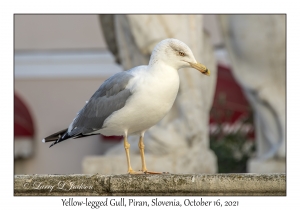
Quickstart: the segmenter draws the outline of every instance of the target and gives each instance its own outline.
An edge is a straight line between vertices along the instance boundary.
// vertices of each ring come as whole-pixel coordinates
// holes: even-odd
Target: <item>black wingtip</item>
[[[56,144],[62,141],[63,140],[59,139],[57,140],[50,145],[49,148],[50,148]]]
[[[66,134],[61,135],[63,136],[59,135],[59,138],[48,147],[50,148],[56,144],[66,140],[72,137],[67,134],[69,133],[64,133]]]
[[[50,145],[49,148],[50,148],[56,144],[57,142],[56,141]]]

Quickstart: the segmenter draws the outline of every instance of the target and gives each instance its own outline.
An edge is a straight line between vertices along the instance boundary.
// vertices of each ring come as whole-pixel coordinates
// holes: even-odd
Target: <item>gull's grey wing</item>
[[[101,129],[106,118],[116,111],[124,107],[127,100],[132,94],[130,90],[125,88],[133,76],[125,71],[116,74],[110,78],[105,81],[93,95],[87,103],[79,113],[70,126],[68,130],[68,136],[73,137],[78,135],[82,135],[90,133],[96,130]]]

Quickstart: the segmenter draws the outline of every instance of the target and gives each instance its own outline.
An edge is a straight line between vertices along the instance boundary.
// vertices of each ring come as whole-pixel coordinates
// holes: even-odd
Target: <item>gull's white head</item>
[[[201,73],[208,75],[210,75],[210,71],[202,64],[197,62],[190,48],[184,43],[176,39],[165,39],[157,44],[152,52],[150,60],[149,65],[153,65],[158,62],[163,62],[168,65],[171,66],[176,69],[193,67],[192,68],[198,69]]]

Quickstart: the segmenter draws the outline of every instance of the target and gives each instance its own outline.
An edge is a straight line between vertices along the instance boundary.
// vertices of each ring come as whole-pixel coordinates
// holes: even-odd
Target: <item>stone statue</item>
[[[208,34],[204,33],[202,25],[202,15],[116,15],[112,17],[101,15],[102,27],[104,31],[107,29],[103,24],[114,18],[114,34],[118,52],[113,52],[125,70],[140,65],[148,65],[150,54],[157,43],[166,38],[176,38],[186,43],[192,50],[196,59],[207,66],[211,71],[211,76],[206,78],[198,72],[188,69],[181,69],[179,72],[181,82],[179,92],[173,107],[168,115],[159,123],[155,126],[149,129],[145,134],[145,143],[146,163],[149,169],[156,171],[167,171],[173,173],[217,173],[217,162],[215,154],[209,148],[209,112],[212,104],[217,72],[212,48]],[[90,164],[95,161],[103,160],[103,164],[97,170],[84,172],[115,173],[123,173],[126,169],[126,161],[122,159],[124,151],[122,142],[107,152],[105,157],[85,159],[84,168],[88,168]],[[135,143],[130,147],[132,166],[135,170],[140,169],[135,167],[140,167],[140,162],[139,149]],[[138,136],[131,136],[128,141],[138,141]],[[104,166],[108,161],[110,166]],[[122,153],[122,157],[115,156]]]
[[[285,172],[285,166],[286,124],[285,119],[286,83],[286,22],[285,15],[222,15],[220,18],[221,27],[223,31],[225,46],[231,59],[233,74],[242,87],[254,111],[257,157],[249,161],[248,168],[249,172],[263,173],[272,172]]]

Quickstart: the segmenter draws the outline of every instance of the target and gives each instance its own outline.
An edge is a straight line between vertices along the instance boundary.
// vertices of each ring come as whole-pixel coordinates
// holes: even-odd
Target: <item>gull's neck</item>
[[[159,57],[160,51],[156,49],[154,49],[150,57],[149,64],[149,66],[153,66],[159,61]]]
[[[152,75],[158,78],[163,79],[177,77],[175,78],[179,77],[178,72],[178,70],[173,67],[169,65],[165,62],[160,60],[156,60],[155,62],[150,62],[148,66],[148,72]]]

